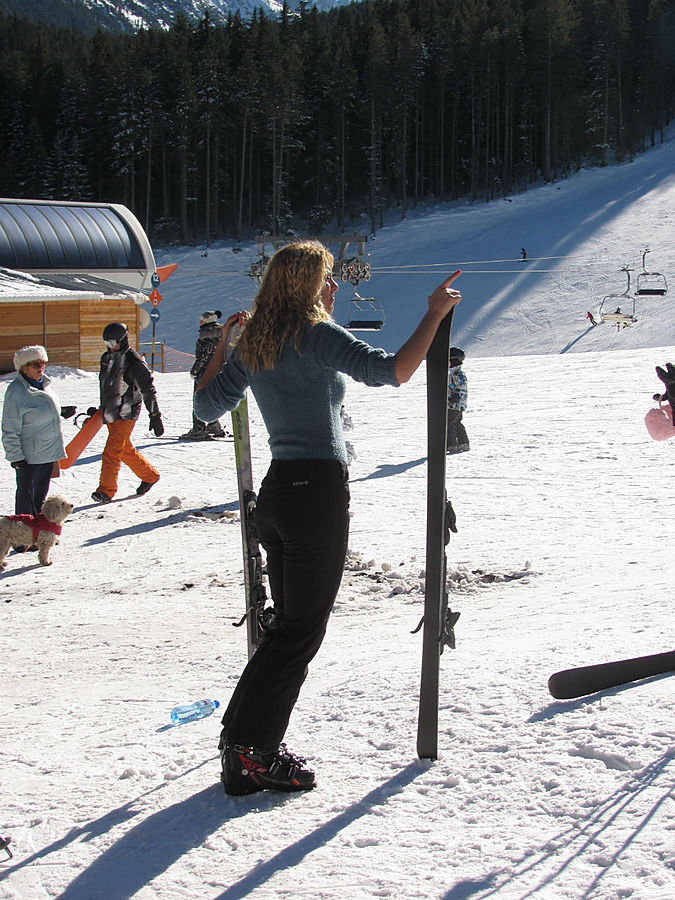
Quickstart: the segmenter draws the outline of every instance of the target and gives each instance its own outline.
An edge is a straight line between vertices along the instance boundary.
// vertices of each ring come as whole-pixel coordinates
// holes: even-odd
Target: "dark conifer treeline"
[[[94,37],[30,24],[12,17],[0,17],[0,196],[103,200],[128,204],[155,239],[200,240],[258,229],[283,230],[298,216],[315,232],[329,219],[348,229],[353,218],[366,212],[374,232],[384,209],[396,205],[402,212],[423,199],[491,198],[537,180],[558,178],[583,161],[601,163],[623,158],[659,140],[673,115],[675,88],[675,8],[671,0],[368,0],[320,14],[306,6],[299,16],[283,15],[279,22],[258,14],[248,23],[235,16],[223,28],[179,18],[171,30],[122,35],[99,31]]]

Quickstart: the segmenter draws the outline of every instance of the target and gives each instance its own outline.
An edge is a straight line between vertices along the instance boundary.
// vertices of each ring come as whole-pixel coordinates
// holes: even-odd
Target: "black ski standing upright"
[[[255,514],[257,498],[253,485],[248,409],[247,397],[245,397],[231,414],[234,439],[242,538],[245,598],[245,614],[238,626],[246,622],[248,656],[251,657],[257,648],[265,625],[265,611],[267,596],[263,578],[263,562],[255,524]],[[230,354],[242,329],[236,324],[230,327],[227,338],[228,343],[227,356]]]
[[[445,645],[455,648],[454,625],[460,614],[450,610],[448,603],[446,546],[449,541],[449,525],[446,480],[447,400],[449,370],[449,354],[453,308],[441,323],[426,357],[427,387],[427,429],[428,449],[427,472],[427,513],[425,599],[423,625],[423,642],[417,744],[417,753],[420,758],[437,759],[440,656]]]

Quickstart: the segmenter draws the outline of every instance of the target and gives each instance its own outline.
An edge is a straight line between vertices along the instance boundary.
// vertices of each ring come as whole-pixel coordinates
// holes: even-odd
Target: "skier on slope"
[[[224,365],[226,341],[222,340],[195,392],[195,413],[207,422],[238,405],[250,385],[267,428],[273,458],[258,495],[256,518],[258,537],[266,552],[268,576],[276,615],[242,674],[224,714],[220,744],[223,784],[227,794],[240,795],[268,789],[291,792],[314,788],[316,778],[303,759],[291,753],[282,741],[310,662],[320,648],[343,572],[348,540],[349,500],[347,457],[339,414],[347,385],[342,373],[371,386],[400,384],[409,380],[422,362],[444,317],[462,298],[450,286],[460,272],[446,279],[428,298],[428,309],[416,330],[395,355],[370,347],[333,322],[331,315],[338,283],[332,278],[333,255],[318,241],[301,241],[277,250],[266,269],[251,315],[233,353]]]
[[[221,324],[217,321],[222,315],[221,310],[208,310],[201,314],[199,333],[195,348],[195,361],[189,373],[193,377],[195,389],[206,369],[223,335],[227,333],[230,327],[237,322],[242,327],[248,316],[248,311],[239,311],[229,316],[225,323]],[[197,418],[193,410],[192,416],[193,424],[192,429],[180,437],[190,440],[205,440],[211,437],[225,437],[225,432],[218,419],[212,422],[206,423]]]
[[[200,318],[200,324],[198,336],[195,347],[195,361],[190,370],[190,374],[194,381],[195,388],[202,376],[221,338],[224,326],[217,321],[222,315],[221,310],[208,310],[203,312]],[[193,411],[192,416],[193,423],[191,429],[180,437],[184,439],[193,440],[206,440],[212,437],[224,437],[225,433],[221,424],[218,419],[208,423],[201,421]]]

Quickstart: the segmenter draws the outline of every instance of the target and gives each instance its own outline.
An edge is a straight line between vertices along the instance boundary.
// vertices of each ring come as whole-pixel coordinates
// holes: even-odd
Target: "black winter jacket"
[[[193,378],[198,382],[206,369],[210,360],[214,353],[221,337],[223,325],[216,323],[209,323],[200,327],[195,349],[195,361],[190,371]]]
[[[102,355],[100,369],[100,396],[103,422],[108,423],[118,420],[137,420],[140,415],[142,399],[150,415],[158,411],[156,392],[151,372],[142,357],[133,349],[123,347],[118,350],[108,351]]]

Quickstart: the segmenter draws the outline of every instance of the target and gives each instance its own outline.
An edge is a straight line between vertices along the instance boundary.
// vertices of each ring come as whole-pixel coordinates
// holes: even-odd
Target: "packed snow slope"
[[[309,795],[226,798],[219,783],[218,716],[176,728],[168,727],[172,706],[207,696],[226,702],[245,661],[246,635],[234,626],[244,609],[237,496],[232,443],[181,443],[177,437],[190,423],[191,384],[186,374],[156,376],[167,432],[161,440],[148,435],[145,415],[135,430],[136,443],[161,472],[161,482],[145,497],[135,497],[136,479],[123,470],[118,501],[102,508],[89,500],[100,470],[101,434],[82,460],[53,485],[77,504],[47,569],[33,555],[11,555],[0,583],[2,716],[0,724],[0,836],[11,836],[14,859],[0,862],[0,897],[15,900],[57,897],[67,900],[231,900],[237,898],[488,900],[671,900],[675,895],[675,806],[673,799],[675,677],[663,677],[574,701],[554,702],[545,688],[549,674],[562,668],[672,649],[675,442],[653,443],[641,421],[658,383],[652,366],[675,357],[674,348],[467,360],[471,408],[465,419],[473,449],[449,460],[449,486],[460,528],[448,547],[451,606],[460,611],[456,650],[442,654],[438,762],[419,762],[414,755],[422,634],[412,634],[423,609],[425,482],[424,373],[399,389],[350,386],[347,401],[353,427],[351,554],[324,645],[312,665],[286,738],[293,749],[308,756],[319,784]],[[84,408],[96,398],[96,376],[62,371],[55,380],[62,399]],[[255,480],[262,476],[268,460],[263,421],[252,405]],[[0,484],[2,510],[13,509],[13,472],[5,463]]]
[[[463,274],[456,284],[464,298],[455,315],[455,340],[472,356],[503,356],[641,348],[675,343],[675,131],[669,141],[621,165],[582,170],[567,179],[490,203],[447,204],[411,211],[403,223],[391,215],[386,226],[365,245],[373,277],[355,288],[362,298],[373,297],[384,310],[386,324],[372,341],[394,352],[408,336],[425,307],[427,295],[446,274],[462,267]],[[256,285],[247,274],[256,255],[255,244],[238,245],[235,253],[229,243],[208,248],[183,248],[158,252],[158,263],[177,262],[180,267],[163,286],[157,335],[169,345],[193,353],[199,312],[215,306],[226,312],[251,305]],[[607,324],[593,330],[586,313],[596,313],[605,296],[624,294],[628,282],[622,266],[631,267],[630,297],[606,302],[605,309],[632,311],[637,277],[642,270],[642,250],[647,247],[646,269],[664,273],[672,288],[665,297],[649,296],[635,299],[636,323],[627,329]],[[355,289],[346,282],[337,294],[336,317],[342,325],[348,321]],[[368,224],[365,220],[360,230],[367,234]],[[357,250],[350,244],[348,255]]]
[[[218,716],[171,728],[171,707],[206,696],[226,703],[246,659],[246,635],[233,626],[243,613],[241,546],[233,447],[229,441],[180,442],[191,421],[192,384],[187,373],[155,375],[167,433],[159,440],[148,432],[145,413],[134,431],[135,443],[162,473],[157,487],[137,498],[137,479],[124,469],[116,502],[100,507],[89,499],[98,482],[103,433],[52,486],[77,504],[47,567],[38,566],[35,554],[11,554],[0,578],[2,716],[0,720],[0,837],[11,837],[12,860],[0,849],[0,897],[4,900],[251,900],[378,898],[405,900],[671,900],[675,895],[675,806],[673,799],[675,677],[665,675],[572,701],[553,701],[546,689],[548,675],[562,668],[674,649],[672,524],[675,519],[675,441],[650,441],[642,420],[660,385],[653,366],[675,360],[672,316],[661,315],[661,342],[637,346],[644,317],[627,330],[602,325],[585,336],[586,302],[564,305],[543,291],[549,275],[467,275],[455,339],[466,344],[471,451],[448,459],[448,487],[459,522],[447,551],[452,608],[460,611],[456,648],[441,657],[438,761],[419,761],[414,754],[422,638],[413,632],[423,611],[426,467],[424,369],[400,389],[349,385],[352,511],[349,560],[324,644],[311,667],[286,738],[292,749],[307,756],[319,783],[309,794],[226,798],[219,783]],[[515,251],[554,229],[555,208],[542,188],[507,205],[439,210],[381,231],[372,246],[393,261],[465,263],[473,246],[500,239],[500,257],[509,239],[507,219],[521,210],[522,230],[512,235]],[[164,285],[160,322],[176,329],[168,342],[191,350],[197,314],[208,307],[235,308],[252,294],[246,276],[222,276],[223,256],[243,269],[243,256],[221,248],[204,257],[185,250],[185,267],[214,267],[211,276],[177,274]],[[670,190],[663,147],[623,168],[580,174],[578,221],[589,218],[588,194],[611,196],[606,180],[663,160],[652,198],[640,176],[641,229],[661,228],[658,258],[675,269],[665,234],[666,207],[657,215],[659,191]],[[403,328],[403,313],[419,315],[437,274],[374,276],[390,286],[387,329]],[[618,214],[602,216],[573,247],[580,261],[605,248],[613,269],[629,233],[617,227],[629,208],[617,195]],[[83,410],[98,400],[96,374],[51,368],[60,399]],[[260,412],[250,402],[254,477],[258,484],[270,458]],[[462,254],[441,257],[437,230],[457,218],[471,227],[472,241],[455,229]],[[0,468],[0,510],[13,512],[14,473],[6,462]],[[478,292],[493,279],[491,322],[479,320]],[[524,315],[539,295],[547,320]],[[424,231],[434,251],[408,254],[411,240],[422,248]],[[557,199],[574,188],[573,180],[549,191]],[[0,377],[0,402],[11,378]]]

